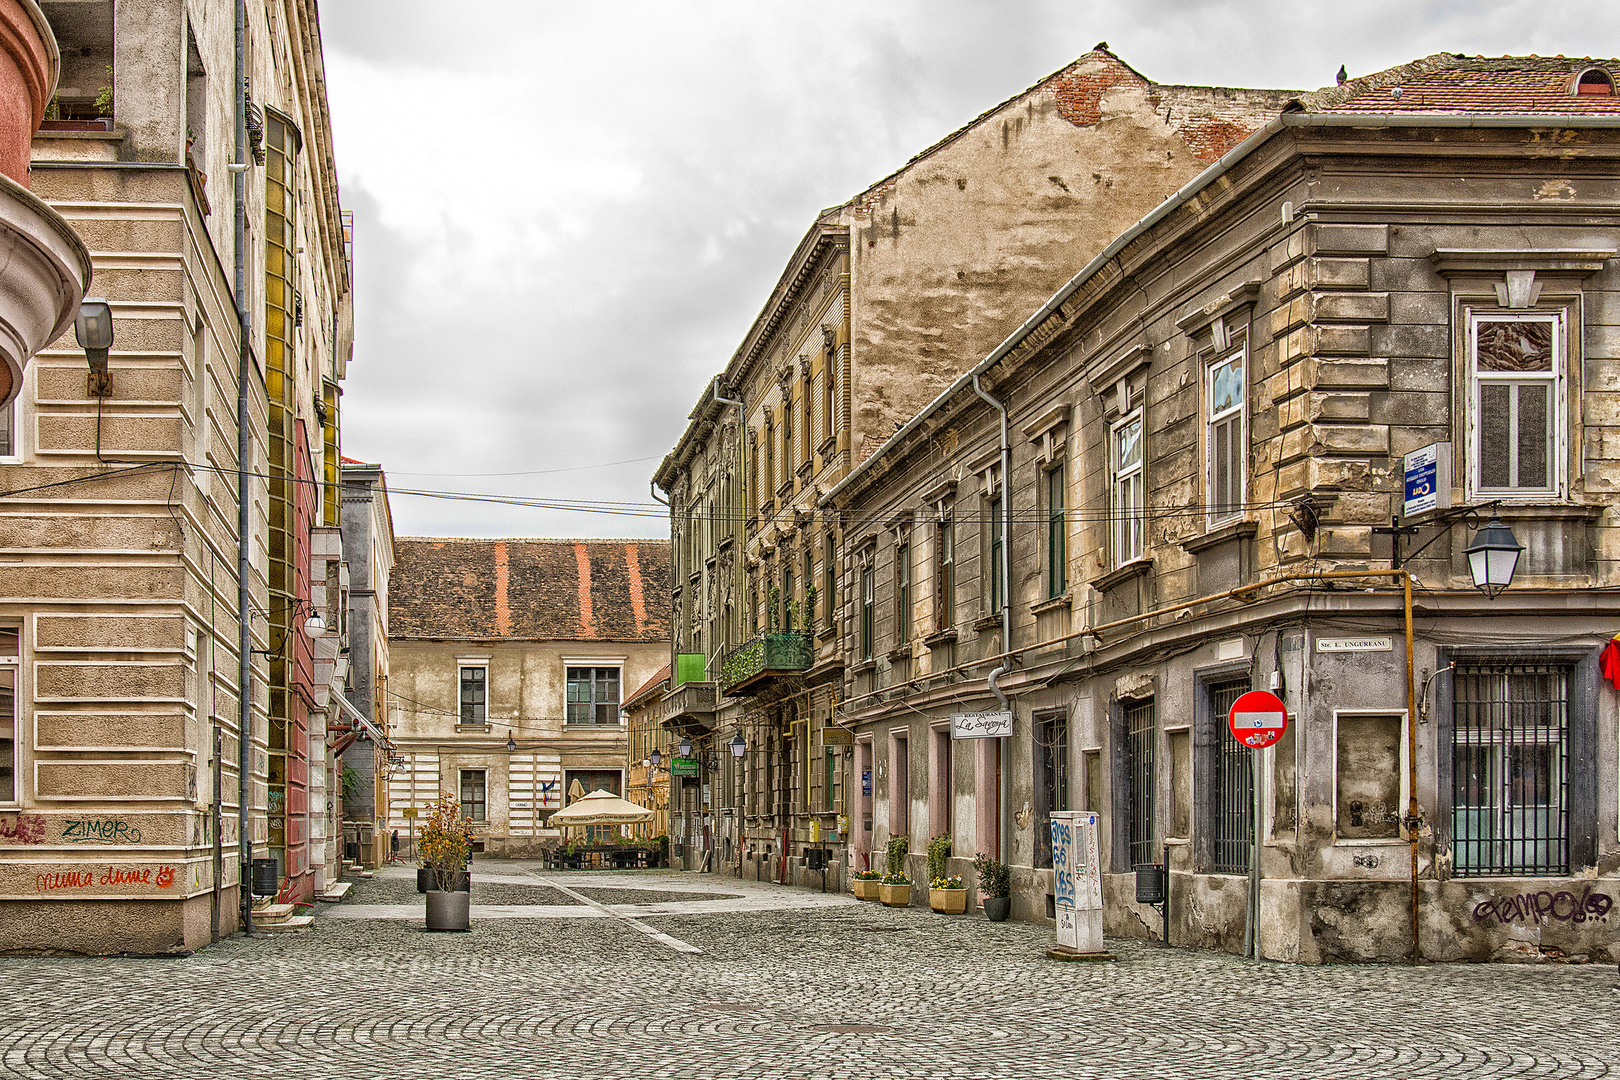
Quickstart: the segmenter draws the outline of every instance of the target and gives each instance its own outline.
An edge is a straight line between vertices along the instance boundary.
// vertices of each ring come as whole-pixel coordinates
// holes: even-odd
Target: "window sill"
[[[1029,610],[1032,614],[1039,615],[1049,611],[1070,607],[1072,602],[1071,596],[1066,590],[1063,594],[1034,603],[1029,606]]]
[[[889,651],[886,655],[886,659],[892,663],[907,659],[911,656],[911,647],[909,642]]]
[[[1181,543],[1182,549],[1190,554],[1196,555],[1210,548],[1235,539],[1252,539],[1257,535],[1258,525],[1256,521],[1239,519],[1210,529],[1200,535],[1189,538]]]
[[[1093,587],[1099,591],[1106,591],[1140,577],[1148,575],[1152,569],[1152,557],[1142,557],[1126,563],[1093,582]]]
[[[876,666],[875,660],[871,659],[867,659],[859,662],[848,669],[848,673],[853,676],[857,676],[875,670]]]
[[[955,627],[950,627],[936,632],[924,638],[924,645],[930,648],[936,648],[957,642],[958,634]]]
[[[983,616],[971,623],[970,628],[976,632],[981,632],[1001,625],[1002,619],[1000,613]]]
[[[454,726],[454,731],[459,734],[466,733],[476,733],[487,734],[491,732],[491,727],[488,723],[478,724],[463,724],[459,723]]]

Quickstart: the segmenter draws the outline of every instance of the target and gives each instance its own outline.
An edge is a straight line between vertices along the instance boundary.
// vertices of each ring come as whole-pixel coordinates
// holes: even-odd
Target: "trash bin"
[[[278,892],[279,877],[277,860],[273,858],[260,858],[251,860],[251,890],[254,896],[273,896]]]

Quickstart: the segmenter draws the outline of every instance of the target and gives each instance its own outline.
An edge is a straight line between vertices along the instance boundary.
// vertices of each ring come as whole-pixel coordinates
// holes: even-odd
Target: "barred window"
[[[1217,872],[1247,872],[1249,865],[1253,834],[1253,770],[1250,756],[1253,752],[1242,745],[1233,737],[1225,719],[1238,698],[1249,689],[1247,682],[1238,681],[1213,685],[1208,688],[1211,721],[1215,735],[1215,766],[1212,789],[1213,827],[1213,869]]]
[[[1519,875],[1561,875],[1569,873],[1569,688],[1571,669],[1562,665],[1458,664],[1454,676],[1453,757],[1453,809],[1454,873],[1458,876]]]
[[[1134,865],[1156,864],[1157,860],[1155,844],[1156,735],[1153,700],[1126,704],[1123,709],[1126,768],[1125,814],[1127,819],[1130,862]]]

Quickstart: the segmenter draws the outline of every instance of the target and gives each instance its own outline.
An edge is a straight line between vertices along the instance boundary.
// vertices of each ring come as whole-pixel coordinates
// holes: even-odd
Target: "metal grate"
[[[1213,790],[1214,836],[1214,869],[1218,872],[1246,872],[1249,867],[1253,829],[1253,774],[1250,756],[1253,752],[1240,744],[1231,734],[1225,719],[1238,698],[1249,689],[1246,682],[1236,682],[1209,687],[1211,713],[1216,731],[1216,755]]]
[[[1156,854],[1154,842],[1155,760],[1155,733],[1153,701],[1142,702],[1124,708],[1124,722],[1127,740],[1127,768],[1129,783],[1127,812],[1129,828],[1130,855],[1133,866],[1156,863]]]
[[[1455,671],[1452,787],[1453,801],[1454,873],[1458,876],[1515,875],[1560,875],[1569,873],[1568,832],[1568,686],[1570,669],[1564,665],[1458,665]]]

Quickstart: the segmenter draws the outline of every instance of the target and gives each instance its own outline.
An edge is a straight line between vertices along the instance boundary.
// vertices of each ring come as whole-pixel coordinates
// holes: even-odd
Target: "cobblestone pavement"
[[[1305,1077],[1320,1078],[1597,1077],[1620,1073],[1620,998],[1611,966],[1302,967],[1245,963],[1229,956],[1115,942],[1118,964],[1060,964],[1043,958],[1049,928],[886,908],[781,887],[657,871],[618,875],[554,874],[507,863],[500,876],[564,885],[712,896],[709,912],[621,917],[488,919],[466,934],[427,934],[418,920],[323,917],[306,933],[229,940],[184,960],[0,959],[0,1077],[67,1077],[484,1078],[1056,1078]],[[700,951],[682,952],[635,928],[636,920]],[[810,905],[757,910],[764,898]]]

